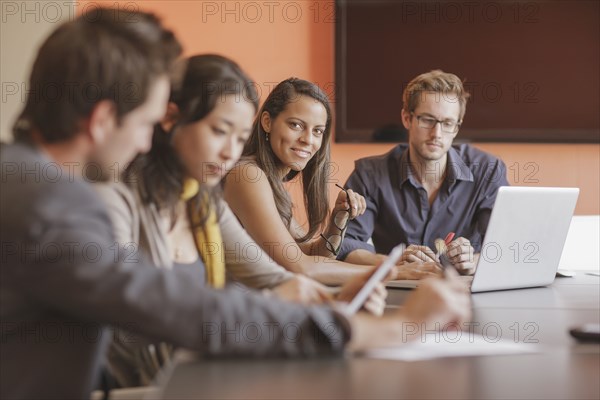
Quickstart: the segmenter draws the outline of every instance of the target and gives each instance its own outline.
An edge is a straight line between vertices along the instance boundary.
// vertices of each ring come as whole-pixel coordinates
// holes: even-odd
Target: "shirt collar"
[[[398,161],[400,165],[399,164],[400,176],[400,185],[403,185],[406,181],[410,181],[411,184],[416,187],[420,187],[421,185],[415,177],[410,167],[409,150],[408,145],[401,154]]]
[[[470,168],[464,161],[458,152],[454,147],[450,147],[448,154],[446,174],[446,179],[453,182],[458,180],[469,181],[471,182],[474,181],[474,177]]]
[[[446,180],[453,182],[458,180],[469,181],[474,181],[474,177],[468,165],[464,161],[460,155],[454,147],[450,147],[449,151],[448,151]],[[401,185],[408,181],[414,186],[418,187],[422,186],[414,176],[411,168],[410,167],[409,150],[408,146],[401,154],[399,158],[400,182]]]

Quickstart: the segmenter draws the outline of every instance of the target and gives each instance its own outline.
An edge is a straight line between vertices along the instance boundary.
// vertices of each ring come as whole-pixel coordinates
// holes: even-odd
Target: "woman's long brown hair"
[[[332,118],[329,101],[325,93],[316,85],[308,81],[296,78],[289,78],[278,84],[269,95],[259,112],[253,126],[252,134],[244,149],[243,156],[254,157],[258,166],[265,172],[273,191],[276,207],[285,225],[289,230],[291,222],[293,205],[284,183],[301,174],[304,196],[304,202],[308,219],[308,231],[303,237],[296,238],[296,242],[303,243],[310,240],[323,229],[329,215],[329,199],[327,187],[330,164],[330,142]],[[282,166],[280,161],[273,152],[261,123],[261,115],[267,111],[273,121],[285,108],[290,103],[297,100],[302,96],[307,96],[318,101],[325,107],[327,114],[327,121],[320,149],[311,159],[302,171],[290,171],[286,177],[282,180],[278,171]]]

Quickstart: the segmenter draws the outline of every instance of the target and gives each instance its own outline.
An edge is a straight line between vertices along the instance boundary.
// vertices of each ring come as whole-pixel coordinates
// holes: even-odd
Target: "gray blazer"
[[[168,271],[152,267],[143,254],[126,254],[114,240],[111,223],[104,207],[89,184],[74,178],[36,150],[24,144],[2,145],[0,156],[2,189],[0,193],[0,316],[1,320],[0,395],[2,399],[25,398],[42,398],[81,399],[89,396],[110,336],[106,328],[110,325],[158,340],[197,350],[207,356],[227,355],[246,356],[296,356],[340,354],[349,338],[348,322],[343,316],[326,307],[305,307],[235,290],[214,290],[204,286],[198,273],[188,269]]]

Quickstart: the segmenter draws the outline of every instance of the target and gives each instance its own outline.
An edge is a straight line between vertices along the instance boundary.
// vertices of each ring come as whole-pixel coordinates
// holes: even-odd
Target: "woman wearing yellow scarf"
[[[235,165],[250,134],[252,123],[258,104],[258,98],[252,82],[236,64],[220,55],[191,56],[187,61],[185,76],[179,90],[173,89],[165,118],[155,127],[152,148],[148,153],[140,156],[124,171],[123,179],[96,187],[107,205],[114,226],[116,238],[134,263],[138,250],[147,253],[159,268],[184,268],[191,274],[202,274],[209,285],[221,289],[228,280],[240,282],[247,286],[264,290],[284,299],[309,304],[321,303],[333,299],[330,290],[307,277],[291,273],[277,264],[250,238],[221,197],[219,184],[224,175]],[[127,341],[115,340],[109,353],[110,370],[120,386],[136,386],[148,384],[172,354],[172,346],[136,337],[133,341],[129,335]],[[385,289],[381,285],[364,307],[372,313],[380,315],[385,304]],[[354,279],[341,291],[347,300],[357,286]]]

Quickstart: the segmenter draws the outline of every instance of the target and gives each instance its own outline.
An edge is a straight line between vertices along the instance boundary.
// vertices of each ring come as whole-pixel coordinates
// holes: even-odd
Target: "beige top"
[[[125,251],[140,250],[148,254],[157,267],[164,268],[172,268],[173,264],[167,244],[167,233],[169,228],[154,205],[144,205],[138,191],[124,184],[125,183],[103,183],[95,185],[96,189],[107,206],[114,228],[116,240],[122,245],[126,246]],[[272,288],[292,278],[293,274],[273,261],[249,235],[240,224],[226,202],[220,199],[219,206],[220,213],[219,220],[224,247],[224,254],[226,270],[228,279],[240,282],[247,286],[254,288]]]

